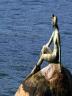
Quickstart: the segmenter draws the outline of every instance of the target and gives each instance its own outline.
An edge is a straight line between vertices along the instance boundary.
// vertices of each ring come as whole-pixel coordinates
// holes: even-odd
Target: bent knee
[[[42,54],[41,59],[44,60],[49,61],[51,58],[52,57],[51,54]]]
[[[41,51],[43,54],[47,53],[48,52],[48,48],[45,46],[44,45]]]

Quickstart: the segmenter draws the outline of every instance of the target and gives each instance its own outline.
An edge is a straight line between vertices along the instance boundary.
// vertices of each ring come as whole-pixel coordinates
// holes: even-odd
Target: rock
[[[60,68],[60,64],[49,64],[49,65],[38,72],[26,80],[24,80],[18,89],[15,95],[16,96],[72,96],[72,76],[71,74],[66,68],[62,67],[61,70],[61,72],[59,68]]]

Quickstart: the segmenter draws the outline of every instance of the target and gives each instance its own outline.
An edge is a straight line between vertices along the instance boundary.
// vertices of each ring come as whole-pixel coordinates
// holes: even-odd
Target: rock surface
[[[38,72],[26,80],[25,79],[19,87],[15,95],[16,96],[72,96],[72,76],[71,74],[66,68],[62,67],[60,72],[60,64],[51,64],[49,65]]]

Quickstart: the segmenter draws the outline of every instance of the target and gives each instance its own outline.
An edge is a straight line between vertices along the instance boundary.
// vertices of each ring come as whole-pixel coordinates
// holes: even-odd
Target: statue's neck
[[[56,29],[59,30],[59,28],[57,24],[55,25],[53,25],[53,29],[56,30]]]

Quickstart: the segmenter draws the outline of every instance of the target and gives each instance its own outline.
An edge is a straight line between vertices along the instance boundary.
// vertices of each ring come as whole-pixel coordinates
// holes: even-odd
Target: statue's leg
[[[37,63],[31,72],[26,78],[25,80],[40,70],[40,67],[43,61],[43,60],[49,59],[46,57],[50,57],[50,53],[49,55],[48,52],[51,53],[51,50],[44,46],[43,47],[41,51],[40,57]],[[48,61],[49,60],[47,60],[47,61]]]
[[[38,61],[37,65],[40,66],[41,65],[43,61],[48,61],[49,63],[50,59],[51,61],[52,55],[51,53],[46,53],[48,54],[42,54],[39,60]]]
[[[34,74],[35,73],[39,71],[40,69],[40,67],[44,60],[46,61],[50,61],[52,57],[52,54],[47,54],[49,53],[45,54],[41,54],[41,55],[37,63],[31,72],[32,73]]]
[[[34,74],[40,70],[40,65],[42,64],[43,60],[42,55],[41,55],[37,63],[31,72],[33,74]]]
[[[25,80],[32,76],[34,74],[38,72],[39,70],[40,72],[41,67],[40,69],[40,65],[41,65],[43,61],[42,56],[42,54],[39,59],[37,64],[35,66],[31,72],[25,79]]]
[[[48,56],[49,58],[51,53],[52,53],[51,49],[45,46],[44,45],[41,51],[40,56],[40,57],[37,63],[31,72],[31,73],[35,73],[40,70],[40,67],[44,59],[45,61],[47,57]],[[49,55],[47,55],[47,54],[48,54]]]

